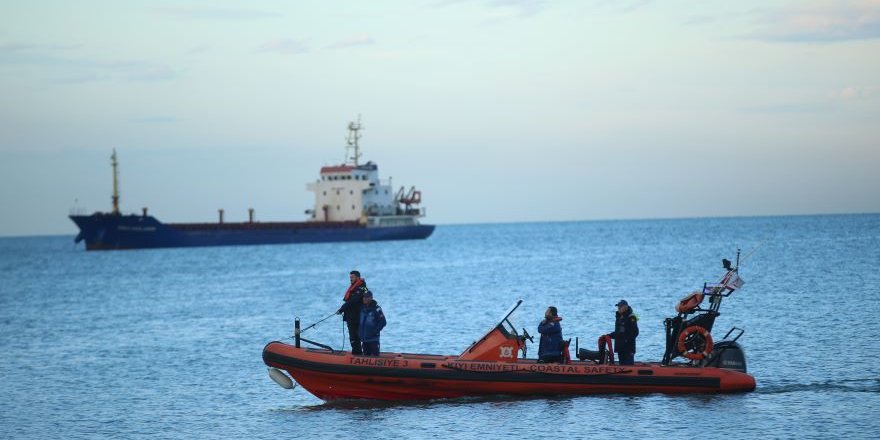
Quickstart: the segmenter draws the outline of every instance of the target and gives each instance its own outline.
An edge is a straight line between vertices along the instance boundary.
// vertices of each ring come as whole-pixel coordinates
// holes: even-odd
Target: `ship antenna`
[[[359,114],[357,122],[350,122],[348,126],[348,131],[346,151],[346,161],[347,163],[350,159],[354,166],[358,166],[358,162],[361,156],[359,149],[358,140],[362,137],[358,132],[363,129],[360,120],[361,118]],[[348,153],[348,149],[353,149],[353,153],[350,157]]]
[[[119,207],[118,175],[118,165],[116,152],[114,147],[111,157],[111,163],[113,171],[113,189],[112,200],[113,208],[112,212],[115,216],[120,214]]]

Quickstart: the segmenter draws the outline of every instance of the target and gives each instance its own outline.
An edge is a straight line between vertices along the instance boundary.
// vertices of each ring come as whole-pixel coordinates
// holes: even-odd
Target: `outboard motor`
[[[747,373],[747,366],[744,351],[740,345],[734,341],[721,341],[715,345],[713,350],[709,356],[701,362],[700,366],[705,366],[723,368],[738,371],[743,373]]]

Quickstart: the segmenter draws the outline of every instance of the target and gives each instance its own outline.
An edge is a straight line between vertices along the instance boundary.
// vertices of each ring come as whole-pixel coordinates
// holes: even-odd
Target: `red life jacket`
[[[344,298],[343,300],[346,301],[350,298],[351,294],[355,291],[355,289],[364,283],[364,282],[363,278],[359,278],[355,283],[352,283],[345,293]]]

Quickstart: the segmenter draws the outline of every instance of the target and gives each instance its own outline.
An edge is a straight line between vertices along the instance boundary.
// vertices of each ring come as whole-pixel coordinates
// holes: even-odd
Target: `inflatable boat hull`
[[[745,373],[716,367],[698,367],[682,364],[663,366],[657,363],[638,363],[634,366],[598,365],[591,362],[575,361],[565,364],[544,364],[532,359],[522,359],[514,362],[472,361],[453,356],[395,353],[385,353],[377,357],[356,356],[348,352],[301,348],[279,342],[271,342],[263,349],[263,359],[266,365],[284,370],[301,386],[322,400],[351,399],[410,400],[495,395],[561,395],[669,393],[673,394],[749,392],[755,389],[755,378]]]

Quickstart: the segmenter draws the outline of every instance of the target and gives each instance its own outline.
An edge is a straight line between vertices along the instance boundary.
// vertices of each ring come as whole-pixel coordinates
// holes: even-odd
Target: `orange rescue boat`
[[[262,356],[266,365],[270,367],[270,377],[285,388],[294,388],[294,381],[322,400],[351,399],[403,400],[495,395],[576,395],[613,393],[632,394],[657,393],[732,393],[753,391],[756,386],[755,378],[747,373],[744,351],[736,341],[744,331],[735,327],[719,342],[713,344],[710,332],[722,298],[728,296],[744,282],[737,276],[737,269],[724,260],[727,273],[720,284],[705,285],[698,301],[695,295],[687,296],[677,307],[678,317],[666,319],[667,349],[662,362],[622,365],[614,364],[613,355],[604,349],[603,338],[599,339],[599,352],[576,348],[577,360],[570,360],[566,341],[563,363],[543,363],[526,358],[527,342],[533,339],[525,330],[519,335],[509,318],[522,302],[518,301],[489,332],[458,355],[386,353],[374,357],[355,355],[301,337],[297,318],[293,345],[277,341],[271,342],[264,347]],[[704,295],[711,298],[709,310],[698,308]],[[672,364],[672,359],[681,356],[689,361]],[[740,332],[731,340],[726,340],[736,329]],[[303,348],[303,341],[319,348]],[[686,319],[693,312],[695,317]]]

